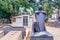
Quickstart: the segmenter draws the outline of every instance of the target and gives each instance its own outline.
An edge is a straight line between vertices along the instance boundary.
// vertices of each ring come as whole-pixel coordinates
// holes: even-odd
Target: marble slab
[[[10,32],[5,35],[5,36],[0,39],[1,40],[22,40],[22,32],[20,31],[10,31]]]

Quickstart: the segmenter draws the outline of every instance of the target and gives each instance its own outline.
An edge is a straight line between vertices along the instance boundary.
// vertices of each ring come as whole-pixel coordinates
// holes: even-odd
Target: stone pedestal
[[[45,32],[36,32],[35,34],[33,33],[30,34],[30,40],[53,40],[53,36],[48,32],[44,31]]]

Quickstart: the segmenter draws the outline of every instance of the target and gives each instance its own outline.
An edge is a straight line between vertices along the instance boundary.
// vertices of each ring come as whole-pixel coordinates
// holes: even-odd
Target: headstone
[[[33,24],[32,31],[30,35],[30,40],[53,40],[53,36],[48,32],[46,31],[45,24],[46,14],[42,9],[42,5],[39,5],[38,11],[35,12],[36,23],[35,21]]]

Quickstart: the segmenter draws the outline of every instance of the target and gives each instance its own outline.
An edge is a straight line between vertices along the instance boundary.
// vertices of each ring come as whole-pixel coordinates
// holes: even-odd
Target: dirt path
[[[47,31],[51,33],[53,36],[54,40],[60,40],[60,28],[52,27],[46,26]],[[26,28],[27,31],[31,31],[31,28]],[[31,40],[30,39],[28,34],[27,40]]]
[[[49,27],[47,26],[46,28],[48,32],[49,32],[53,35],[54,39],[55,40],[60,40],[60,28],[53,27]]]

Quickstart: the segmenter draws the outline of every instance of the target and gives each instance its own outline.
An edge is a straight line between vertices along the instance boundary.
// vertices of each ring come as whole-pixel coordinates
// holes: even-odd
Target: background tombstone
[[[36,22],[33,23],[32,31],[30,35],[30,40],[53,40],[53,36],[48,32],[46,31],[45,27],[44,23],[45,24],[46,13],[42,10],[42,5],[40,5],[38,9],[38,12],[37,10],[35,14]]]

